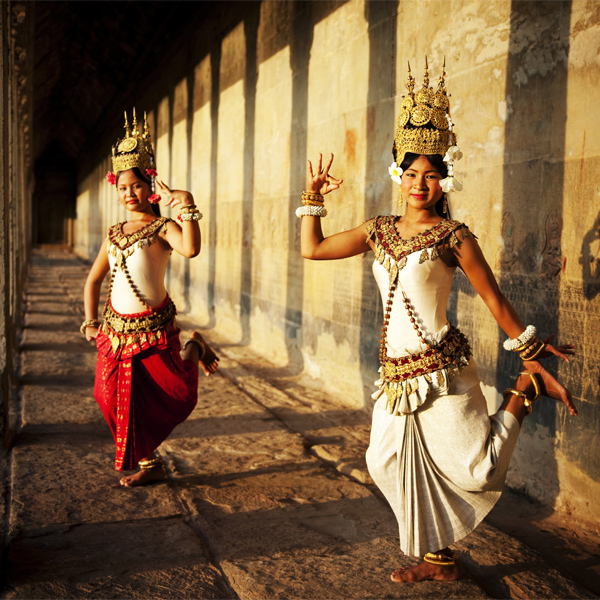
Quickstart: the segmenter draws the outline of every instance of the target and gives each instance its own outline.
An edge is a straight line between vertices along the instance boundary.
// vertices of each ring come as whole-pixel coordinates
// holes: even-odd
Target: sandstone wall
[[[32,194],[31,145],[31,117],[32,103],[31,76],[33,65],[31,46],[33,22],[33,6],[11,1],[0,3],[0,65],[2,73],[2,83],[0,87],[0,130],[2,137],[0,145],[0,414],[0,426],[4,448],[10,444],[15,423],[10,423],[9,415],[11,402],[16,400],[18,338],[23,312],[23,288],[31,244],[31,198]]]
[[[465,189],[450,200],[452,215],[470,225],[504,290],[526,322],[535,322],[543,335],[557,333],[560,340],[577,342],[579,355],[567,365],[554,365],[577,399],[581,416],[570,420],[563,409],[544,399],[524,426],[508,481],[549,505],[577,512],[579,518],[597,522],[600,511],[592,500],[600,493],[598,324],[600,312],[599,155],[600,3],[582,1],[548,2],[437,0],[370,2],[350,1],[231,3],[209,15],[201,14],[173,37],[171,51],[113,107],[115,114],[135,103],[139,111],[147,109],[156,146],[159,175],[174,186],[191,189],[205,217],[201,224],[204,245],[200,257],[190,261],[173,255],[167,284],[179,308],[238,343],[248,344],[281,367],[309,378],[354,406],[369,406],[376,370],[382,306],[371,275],[372,256],[325,263],[302,261],[299,252],[299,223],[293,213],[304,185],[307,158],[316,159],[318,152],[335,153],[333,175],[344,179],[343,189],[326,198],[330,214],[323,223],[326,234],[350,228],[374,215],[396,211],[397,189],[387,175],[396,114],[403,95],[407,59],[419,84],[426,54],[434,82],[446,56],[447,82],[458,140],[465,156],[456,169]],[[448,316],[470,337],[491,408],[519,365],[500,348],[504,335],[464,277],[457,275]],[[121,131],[120,120],[95,147],[79,183],[76,251],[93,258],[109,225],[124,216],[113,189],[102,181],[109,165],[109,148]]]

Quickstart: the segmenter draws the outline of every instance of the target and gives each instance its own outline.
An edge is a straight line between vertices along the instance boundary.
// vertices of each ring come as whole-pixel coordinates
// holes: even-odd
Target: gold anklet
[[[430,553],[425,554],[423,559],[426,563],[442,566],[451,566],[455,564],[455,554],[453,553],[449,556],[441,552],[437,553]]]
[[[150,470],[162,465],[163,463],[162,457],[159,456],[152,459],[146,460],[142,460],[138,462],[140,469],[145,470]]]
[[[184,343],[183,348],[184,352],[185,350],[190,343],[196,344],[199,350],[199,356],[198,360],[201,361],[204,357],[206,350],[205,343],[195,338],[190,338]]]

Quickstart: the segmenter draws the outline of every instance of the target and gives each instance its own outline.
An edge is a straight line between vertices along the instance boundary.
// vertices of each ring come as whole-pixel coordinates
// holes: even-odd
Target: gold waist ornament
[[[382,359],[382,378],[387,382],[402,381],[435,372],[445,368],[458,369],[467,364],[471,355],[471,350],[467,338],[456,327],[451,326],[445,338],[437,346],[432,346],[421,352],[404,356],[399,358],[393,358],[386,356]]]
[[[113,352],[135,344],[142,346],[146,344],[154,345],[165,336],[165,332],[170,324],[174,327],[174,321],[176,314],[176,308],[170,297],[165,307],[155,312],[147,311],[138,315],[121,315],[114,310],[108,301],[103,312],[102,330],[110,339]]]

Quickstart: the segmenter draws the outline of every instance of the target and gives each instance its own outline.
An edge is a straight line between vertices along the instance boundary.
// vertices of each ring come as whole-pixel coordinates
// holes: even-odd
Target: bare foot
[[[424,561],[414,566],[401,568],[394,571],[391,576],[392,582],[415,582],[428,580],[447,581],[454,581],[462,578],[461,570],[457,564],[447,565],[434,565]]]
[[[198,331],[193,331],[190,335],[190,340],[196,340],[201,347],[199,357],[199,364],[206,376],[209,376],[217,371],[219,358]]]
[[[161,481],[166,479],[166,473],[162,465],[159,465],[150,469],[141,469],[137,472],[135,474],[122,477],[119,482],[123,487],[132,487],[144,485],[152,482]]]

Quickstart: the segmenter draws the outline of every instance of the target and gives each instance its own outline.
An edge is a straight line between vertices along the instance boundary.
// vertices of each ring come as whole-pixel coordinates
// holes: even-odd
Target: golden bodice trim
[[[127,249],[142,241],[143,239],[147,239],[149,244],[153,243],[158,235],[167,225],[172,219],[165,217],[159,217],[132,234],[124,234],[123,229],[126,222],[120,222],[110,227],[108,235],[109,243],[122,251]]]
[[[407,257],[414,252],[421,251],[419,263],[439,258],[441,245],[446,244],[450,249],[461,242],[456,234],[459,229],[464,237],[468,233],[468,227],[459,221],[453,220],[443,220],[429,229],[406,240],[401,238],[395,226],[400,217],[395,215],[384,215],[376,218],[368,227],[368,235],[367,239],[375,242],[374,254],[378,262],[384,266],[390,277],[390,285],[395,282],[399,271],[407,265]]]

